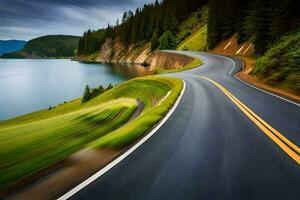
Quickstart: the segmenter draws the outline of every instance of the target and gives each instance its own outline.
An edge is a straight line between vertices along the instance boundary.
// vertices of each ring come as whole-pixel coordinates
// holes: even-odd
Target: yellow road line
[[[233,103],[237,105],[240,110],[253,122],[270,138],[284,151],[294,160],[299,164],[300,164],[300,148],[290,141],[279,132],[261,118],[243,103],[238,99],[223,86],[215,81],[212,80],[206,77],[201,76],[197,76],[199,77],[206,80],[210,82],[221,90]]]

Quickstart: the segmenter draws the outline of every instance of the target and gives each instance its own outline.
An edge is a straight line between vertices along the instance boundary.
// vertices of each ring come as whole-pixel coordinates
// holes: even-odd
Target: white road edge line
[[[299,107],[300,107],[300,104],[285,98],[280,96],[273,93],[271,93],[262,89],[258,88],[257,87],[250,84],[242,80],[238,77],[235,76],[233,76],[241,82],[245,84],[250,87],[251,87],[260,91],[268,94],[278,98],[282,100],[286,101],[295,105]]]
[[[153,136],[159,129],[170,117],[176,109],[178,106],[185,92],[186,86],[186,84],[184,80],[180,80],[183,82],[183,87],[181,92],[172,108],[171,108],[167,114],[157,126],[137,143],[132,147],[109,164],[90,177],[74,188],[62,196],[57,199],[58,200],[66,200],[68,199],[88,185],[100,177],[104,174],[123,160],[132,153],[140,146]]]
[[[219,57],[224,58],[228,60],[233,63],[233,67],[229,73],[229,75],[231,75],[238,80],[246,85],[262,92],[278,98],[282,100],[286,101],[295,105],[299,107],[300,107],[300,104],[285,98],[270,92],[264,90],[259,88],[244,81],[234,75],[232,75],[233,71],[234,71],[236,66],[235,62],[231,59],[227,57],[219,55],[214,54],[210,54],[217,57]]]

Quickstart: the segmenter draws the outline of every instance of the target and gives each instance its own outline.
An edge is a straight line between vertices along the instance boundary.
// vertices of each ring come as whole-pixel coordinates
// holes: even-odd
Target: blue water
[[[65,59],[14,59],[6,60],[0,59],[0,120],[4,120],[59,104],[65,101],[69,101],[82,96],[84,88],[87,85],[94,87],[101,85],[105,86],[110,83],[115,84],[134,77],[149,74],[148,70],[140,66],[131,66],[116,64],[87,64]]]

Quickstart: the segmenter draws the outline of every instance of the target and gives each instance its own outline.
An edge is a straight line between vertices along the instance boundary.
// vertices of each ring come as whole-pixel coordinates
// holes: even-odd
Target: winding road
[[[205,64],[197,68],[177,73],[166,75],[180,78],[186,82],[185,92],[176,110],[158,131],[147,141],[117,165],[70,197],[70,199],[123,199],[151,199],[155,200],[162,199],[244,199],[300,199],[300,136],[300,108],[299,104],[287,101],[254,88],[235,78],[233,74],[241,70],[242,65],[241,61],[207,53],[187,52],[176,52],[203,59]]]

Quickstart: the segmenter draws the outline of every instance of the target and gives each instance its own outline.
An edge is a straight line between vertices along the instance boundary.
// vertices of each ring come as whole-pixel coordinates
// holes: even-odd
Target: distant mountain
[[[27,41],[17,40],[0,40],[0,55],[7,53],[18,51],[20,50],[25,46],[26,42]]]
[[[80,37],[76,36],[62,35],[47,35],[49,36],[45,36],[37,38],[36,38],[27,42],[24,48],[19,51],[5,54],[2,55],[3,58],[57,58],[72,57],[74,54],[74,52],[77,47]]]

